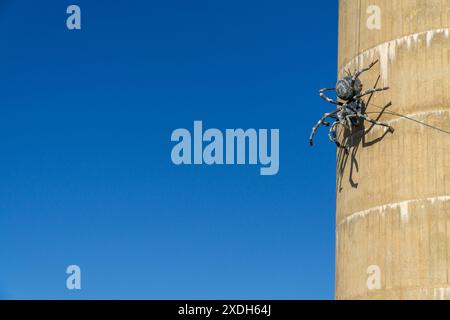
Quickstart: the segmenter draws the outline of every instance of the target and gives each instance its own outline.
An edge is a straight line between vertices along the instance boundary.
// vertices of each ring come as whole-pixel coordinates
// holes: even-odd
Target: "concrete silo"
[[[353,70],[367,65],[377,58],[380,63],[361,77],[366,90],[374,85],[379,77],[378,86],[389,86],[391,90],[374,94],[367,109],[369,116],[389,123],[396,129],[392,135],[382,127],[365,125],[366,134],[358,133],[353,138],[353,148],[348,155],[338,150],[337,166],[336,261],[336,299],[450,299],[450,132],[450,49],[450,0],[339,0],[339,45],[338,72],[341,77],[347,68]],[[380,115],[381,109],[389,103],[393,103]]]

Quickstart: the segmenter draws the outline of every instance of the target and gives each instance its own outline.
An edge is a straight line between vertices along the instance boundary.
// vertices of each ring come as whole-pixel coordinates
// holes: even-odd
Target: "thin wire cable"
[[[399,117],[404,118],[406,119],[414,122],[432,129],[434,129],[443,133],[450,135],[450,131],[437,127],[431,125],[425,122],[417,120],[407,116],[391,111],[389,111],[383,110],[385,111],[377,112],[367,112],[368,114],[373,113],[385,113],[398,116]],[[372,103],[369,103],[369,105],[371,105],[381,110],[385,109]]]

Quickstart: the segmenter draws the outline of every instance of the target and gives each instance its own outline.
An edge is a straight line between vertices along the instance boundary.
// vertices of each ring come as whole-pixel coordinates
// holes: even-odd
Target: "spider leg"
[[[321,124],[327,127],[331,126],[330,125],[330,123],[325,121]],[[336,120],[337,120],[337,117],[335,115],[331,115],[328,117]]]
[[[313,141],[315,134],[317,130],[321,125],[325,125],[327,124],[324,124],[326,119],[327,118],[334,115],[335,114],[341,110],[339,108],[329,113],[325,113],[323,116],[313,128],[310,137],[310,145],[313,146]]]
[[[345,149],[347,153],[348,152],[348,148],[344,146],[342,146],[340,142],[337,140],[336,129],[337,125],[341,124],[342,126],[342,123],[338,121],[335,121],[332,125],[329,131],[328,137],[331,142],[335,143],[338,148]]]
[[[328,137],[331,142],[335,142],[336,131],[336,127],[338,123],[337,121],[335,122],[331,125],[331,126],[329,130]]]
[[[343,106],[343,103],[332,99],[328,97],[323,93],[326,91],[336,90],[334,89],[336,88],[324,88],[319,91],[320,97],[326,101],[335,105]]]
[[[381,88],[376,88],[368,90],[365,92],[358,94],[360,95],[355,96],[354,100],[355,99],[359,99],[364,96],[375,93],[375,92],[384,91],[389,89],[389,87],[385,87]]]
[[[359,113],[358,112],[358,116],[363,119],[373,124],[382,126],[386,127],[392,132],[394,132],[395,129],[388,124],[383,122],[380,122],[370,118],[366,115]]]
[[[352,79],[355,80],[363,73],[370,70],[378,61],[379,60],[376,60],[373,62],[367,67],[357,72],[353,75]]]
[[[350,135],[349,135],[351,143],[353,144],[353,124],[351,120],[351,116],[349,115],[346,116],[346,121],[349,129]]]

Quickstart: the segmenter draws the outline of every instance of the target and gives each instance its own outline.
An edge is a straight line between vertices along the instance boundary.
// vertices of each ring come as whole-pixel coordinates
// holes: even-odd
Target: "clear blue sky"
[[[174,299],[332,299],[334,287],[335,165],[335,146],[326,140],[326,130],[319,131],[314,149],[309,147],[308,140],[311,128],[324,112],[333,108],[318,97],[318,89],[335,84],[337,52],[337,1],[260,0],[74,1],[0,1],[0,178],[0,298],[69,299],[73,298]],[[206,128],[280,128],[280,170],[277,176],[261,176],[256,166],[174,166],[171,161],[171,132],[177,128],[192,128],[194,120],[201,120]],[[65,24],[67,5],[77,3],[82,9],[82,31],[68,31]],[[78,264],[82,270],[82,291],[66,290],[66,266]]]

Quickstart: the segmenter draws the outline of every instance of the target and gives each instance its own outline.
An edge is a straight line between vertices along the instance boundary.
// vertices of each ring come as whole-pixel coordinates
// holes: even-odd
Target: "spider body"
[[[348,71],[346,76],[338,80],[335,88],[325,88],[320,90],[320,97],[326,101],[337,106],[335,110],[325,114],[313,128],[310,138],[310,144],[313,145],[314,136],[318,128],[322,125],[329,126],[329,139],[336,144],[339,148],[345,148],[348,152],[348,147],[342,145],[337,139],[336,131],[338,124],[349,130],[351,135],[354,128],[367,121],[373,124],[386,127],[393,132],[393,128],[385,123],[369,118],[365,112],[365,103],[362,98],[367,95],[380,91],[388,90],[388,87],[370,89],[364,92],[362,91],[363,87],[359,77],[362,73],[371,69],[379,60],[372,62],[367,68],[365,68],[352,74]],[[326,96],[324,91],[335,91],[339,100],[334,100]],[[329,118],[335,121],[331,124],[325,121]]]
[[[351,100],[353,97],[361,93],[362,89],[362,85],[361,80],[357,79],[353,81],[351,77],[347,76],[342,79],[338,80],[336,84],[336,93],[338,97],[342,100],[347,101]]]

